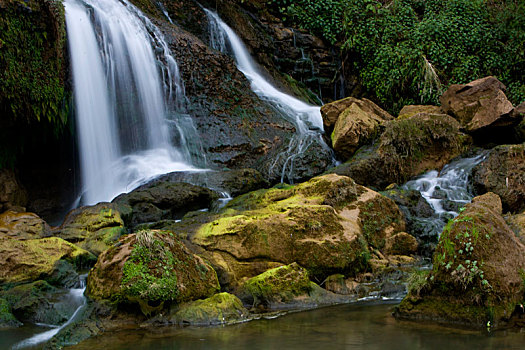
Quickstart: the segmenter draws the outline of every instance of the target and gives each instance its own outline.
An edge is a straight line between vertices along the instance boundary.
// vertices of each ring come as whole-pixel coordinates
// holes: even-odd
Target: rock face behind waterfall
[[[491,325],[498,327],[512,323],[515,309],[520,313],[519,305],[523,303],[525,288],[523,277],[525,266],[525,246],[520,242],[501,216],[502,208],[500,199],[495,193],[488,193],[474,199],[459,216],[451,221],[445,228],[433,257],[433,268],[430,274],[422,276],[409,285],[409,293],[396,310],[395,315],[400,318],[434,321],[480,327],[486,326],[489,320]]]

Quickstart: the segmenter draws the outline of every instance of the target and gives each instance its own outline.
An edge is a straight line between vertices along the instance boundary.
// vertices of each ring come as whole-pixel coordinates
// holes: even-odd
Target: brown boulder
[[[368,114],[373,115],[379,120],[390,120],[395,119],[390,114],[382,109],[371,101],[365,98],[359,99],[353,97],[350,97],[326,104],[321,107],[321,113],[323,120],[324,129],[326,134],[330,135],[334,129],[334,128],[339,117],[343,112],[354,104],[355,104],[362,110]]]
[[[433,257],[433,268],[430,272],[413,281],[409,288],[410,292],[395,311],[396,317],[420,320],[422,319],[448,323],[461,324],[476,327],[484,327],[488,324],[496,327],[503,326],[511,321],[516,306],[522,303],[525,290],[522,274],[525,268],[525,246],[518,240],[501,215],[501,201],[495,193],[488,193],[474,199],[458,217],[450,221],[443,231]]]
[[[22,239],[33,239],[46,237],[50,235],[50,228],[48,224],[36,214],[24,212],[20,213],[9,210],[0,215],[0,238],[8,237]]]
[[[339,115],[331,136],[332,145],[334,150],[339,158],[346,160],[350,158],[360,146],[370,143],[378,135],[380,127],[385,120],[380,116],[363,110],[357,103],[353,103]]]
[[[405,232],[401,232],[387,238],[384,250],[384,253],[390,255],[407,255],[416,254],[418,247],[418,243],[415,237],[412,236]]]
[[[481,194],[490,191],[499,195],[503,203],[503,209],[506,211],[518,212],[525,209],[525,144],[519,145],[504,145],[498,146],[491,150],[486,159],[475,167],[472,174],[474,187],[477,193]]]
[[[489,76],[481,79],[476,80],[464,85],[451,85],[445,93],[440,98],[442,108],[445,112],[454,116],[468,132],[472,133],[485,128],[498,127],[513,125],[519,122],[512,112],[513,107],[510,101],[509,102],[504,92],[506,88],[502,83],[493,76]]]

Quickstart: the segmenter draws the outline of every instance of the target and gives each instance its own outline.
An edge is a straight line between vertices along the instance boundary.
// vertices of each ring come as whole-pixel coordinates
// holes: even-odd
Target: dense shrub
[[[288,23],[293,23],[311,31],[340,48],[341,54],[347,57],[354,71],[359,77],[368,94],[395,114],[403,105],[411,103],[437,103],[443,88],[454,83],[464,83],[488,75],[495,75],[507,85],[509,98],[516,104],[525,99],[525,20],[525,2],[515,0],[382,0],[272,0],[271,4],[279,11]]]

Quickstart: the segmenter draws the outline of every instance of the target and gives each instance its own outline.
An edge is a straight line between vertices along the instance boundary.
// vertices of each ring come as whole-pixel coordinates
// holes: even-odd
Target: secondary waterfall
[[[67,33],[72,63],[77,129],[79,143],[82,183],[82,204],[93,204],[97,202],[110,200],[120,193],[130,191],[147,178],[168,172],[195,169],[190,165],[191,157],[183,131],[177,123],[184,100],[184,92],[177,65],[160,31],[134,6],[126,0],[65,0]],[[169,135],[177,135],[178,149],[173,146]]]
[[[281,182],[286,177],[293,181],[293,159],[307,150],[313,142],[318,142],[327,147],[322,138],[323,128],[323,123],[319,107],[310,105],[298,99],[280,91],[269,82],[258,72],[248,51],[242,41],[230,27],[221,20],[217,14],[204,8],[208,17],[210,34],[210,45],[215,49],[224,53],[228,52],[230,47],[238,68],[246,77],[250,81],[252,90],[262,99],[268,101],[280,112],[282,116],[295,125],[297,132],[292,138],[287,151],[278,156],[284,158],[284,165],[282,171]],[[279,158],[275,160],[274,165],[281,163]]]

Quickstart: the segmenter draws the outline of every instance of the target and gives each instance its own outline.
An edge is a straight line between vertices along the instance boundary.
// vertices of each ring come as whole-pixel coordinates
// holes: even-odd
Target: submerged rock
[[[40,239],[20,240],[9,238],[0,239],[0,284],[12,284],[33,281],[40,279],[48,279],[60,272],[56,271],[61,268],[60,261],[64,260],[78,267],[87,267],[94,263],[96,259],[92,254],[58,237],[49,237]]]
[[[474,199],[458,217],[450,221],[443,231],[437,248],[433,257],[433,270],[428,274],[423,274],[409,286],[409,293],[395,311],[395,317],[420,320],[420,319],[485,328],[489,321],[492,326],[499,327],[511,322],[516,305],[520,305],[523,301],[525,286],[523,282],[523,273],[525,266],[525,246],[518,240],[502,218],[502,208],[500,199],[495,193],[488,193]]]
[[[51,235],[51,230],[48,224],[36,214],[24,212],[16,212],[9,210],[0,215],[0,238],[7,237],[19,239],[33,239],[47,237]]]
[[[505,211],[518,212],[525,209],[525,144],[519,145],[504,145],[498,146],[491,150],[486,159],[475,167],[472,175],[474,188],[479,195],[489,191],[499,195],[503,203],[503,207]]]
[[[455,119],[447,115],[439,114],[430,114],[420,113],[408,118],[393,120],[385,124],[385,130],[373,146],[365,146],[359,149],[349,161],[329,171],[331,172],[351,177],[358,183],[362,185],[382,189],[393,183],[403,183],[414,176],[433,169],[439,169],[464,152],[471,141],[468,136],[460,132],[460,125]]]
[[[137,233],[123,237],[117,245],[102,253],[87,279],[86,295],[96,300],[110,300],[120,304],[138,304],[142,312],[147,315],[160,310],[169,305],[208,297],[216,293],[219,289],[216,272],[200,258],[192,254],[171,232],[151,231],[144,230]]]
[[[96,255],[98,255],[114,244],[122,234],[126,233],[121,212],[123,208],[111,203],[100,203],[93,206],[80,207],[69,212],[61,226],[54,230],[54,235],[73,243],[82,248],[87,250]]]
[[[356,184],[349,178],[335,175],[325,175],[293,187],[275,188],[248,193],[233,200],[208,222],[197,227],[194,234],[190,234],[191,241],[205,249],[202,253],[217,270],[223,285],[234,287],[245,277],[252,277],[274,267],[295,262],[307,269],[310,274],[321,280],[333,273],[353,274],[366,268],[369,255],[369,245],[377,249],[383,249],[386,238],[405,229],[405,224],[400,211],[391,200],[373,191]]]

